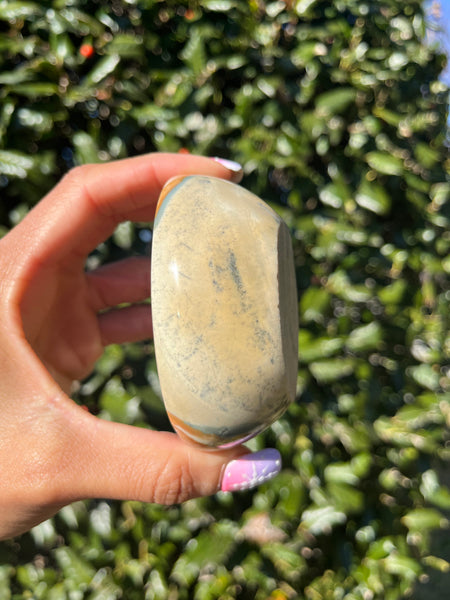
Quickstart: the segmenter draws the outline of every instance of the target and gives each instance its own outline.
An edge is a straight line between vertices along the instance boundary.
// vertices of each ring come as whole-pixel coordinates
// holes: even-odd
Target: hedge
[[[216,599],[396,600],[406,596],[443,599],[450,580],[448,461],[450,457],[449,303],[450,297],[449,165],[447,137],[448,89],[439,79],[446,60],[440,49],[427,43],[424,2],[417,0],[248,0],[163,1],[151,0],[0,1],[0,235],[6,233],[75,164],[107,161],[150,151],[177,151],[232,158],[244,164],[244,186],[269,202],[289,224],[294,245],[299,296],[299,359],[297,400],[280,420],[249,444],[253,450],[273,445],[281,451],[284,468],[278,477],[256,490],[234,495],[222,493],[173,507],[101,500],[76,503],[21,537],[0,544],[0,599]],[[158,429],[170,429],[160,397],[152,342],[108,347],[90,378],[80,383],[74,398],[102,418]],[[152,225],[124,223],[90,258],[91,265],[149,251]]]

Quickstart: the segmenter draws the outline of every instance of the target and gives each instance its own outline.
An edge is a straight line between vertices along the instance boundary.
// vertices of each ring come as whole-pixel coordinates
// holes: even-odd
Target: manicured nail
[[[231,160],[218,157],[213,157],[213,160],[217,162],[229,170],[233,172],[238,173],[242,172],[243,168],[240,164],[236,162]]]
[[[221,485],[221,491],[241,491],[253,488],[271,479],[277,475],[281,468],[281,455],[276,449],[268,448],[255,453],[245,455],[228,463],[224,472]]]

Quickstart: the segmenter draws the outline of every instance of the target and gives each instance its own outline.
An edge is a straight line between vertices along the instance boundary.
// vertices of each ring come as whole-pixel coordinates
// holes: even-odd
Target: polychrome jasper
[[[164,402],[170,419],[177,433],[184,439],[207,446],[224,447],[239,443],[259,433],[280,416],[296,396],[298,312],[292,247],[288,229],[279,216],[262,200],[238,185],[207,176],[183,176],[171,180],[162,191],[154,224],[151,279],[153,331],[158,373]]]

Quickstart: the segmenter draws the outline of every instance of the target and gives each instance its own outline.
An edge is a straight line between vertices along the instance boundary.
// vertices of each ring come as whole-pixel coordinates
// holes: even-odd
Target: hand
[[[68,396],[73,382],[88,375],[107,344],[135,341],[151,336],[151,315],[148,305],[137,304],[150,295],[149,261],[145,258],[132,258],[85,272],[85,262],[89,253],[112,234],[116,226],[124,220],[152,221],[159,192],[166,181],[174,175],[200,173],[238,181],[242,174],[225,167],[226,163],[195,156],[155,154],[101,165],[89,165],[73,169],[0,243],[0,539],[17,535],[52,515],[64,505],[79,499],[100,497],[172,504],[192,497],[213,494],[219,489],[225,468],[230,484],[222,484],[222,489],[245,489],[257,483],[248,474],[258,466],[264,469],[263,481],[279,471],[279,457],[271,450],[248,457],[248,450],[242,447],[220,452],[208,452],[187,445],[174,434],[147,430],[101,420],[76,405]],[[123,303],[132,303],[128,308],[114,308]]]

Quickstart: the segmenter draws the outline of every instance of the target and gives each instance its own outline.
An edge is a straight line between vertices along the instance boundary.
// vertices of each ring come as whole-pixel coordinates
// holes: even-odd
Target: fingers
[[[132,257],[113,263],[108,264],[100,267],[94,271],[87,273],[87,279],[90,287],[94,305],[93,307],[96,312],[125,303],[131,303],[140,302],[150,297],[150,259],[143,257]]]
[[[151,309],[149,304],[137,305],[117,309],[113,308],[124,303],[138,303],[150,298],[150,259],[143,257],[133,257],[102,266],[95,270],[86,274],[91,294],[93,309],[97,312],[107,309],[112,309],[98,315],[98,320],[101,338],[103,346],[114,343],[118,344],[139,341],[152,337],[152,328]]]
[[[224,451],[207,451],[187,444],[171,433],[151,431],[120,424],[103,421],[85,413],[87,418],[82,431],[77,437],[77,449],[71,452],[77,474],[77,481],[73,483],[79,498],[102,497],[125,500],[130,499],[167,504],[178,503],[194,497],[210,495],[220,490],[233,491],[248,489],[262,483],[277,474],[281,466],[280,456],[276,450],[270,449],[251,455],[244,446]]]
[[[149,304],[141,304],[109,311],[99,315],[98,318],[101,338],[103,346],[141,341],[145,339],[151,338],[153,334],[152,327],[151,308]]]
[[[89,497],[106,497],[118,499],[133,499],[164,504],[175,504],[194,497],[213,494],[219,490],[222,471],[227,463],[233,458],[245,452],[245,450],[229,451],[224,453],[204,452],[188,445],[181,441],[176,434],[150,431],[110,422],[103,421],[97,425],[95,443],[95,456],[87,456],[83,459],[90,467],[86,474],[82,496]]]
[[[73,169],[27,216],[16,230],[15,235],[26,241],[27,246],[38,261],[55,262],[69,255],[76,255],[82,260],[101,242],[111,235],[118,223],[125,220],[140,221],[153,221],[156,203],[161,189],[166,181],[175,175],[205,174],[235,181],[241,178],[242,172],[232,170],[220,162],[199,156],[189,155],[156,153],[104,164],[87,165]]]
[[[20,339],[9,341],[9,352],[2,357],[0,372],[4,385],[0,391],[0,398],[4,399],[0,433],[1,462],[3,476],[0,488],[0,539],[16,535],[49,517],[61,507],[73,501],[89,498],[104,498],[173,504],[195,497],[213,494],[219,490],[236,491],[255,487],[277,474],[281,467],[280,456],[276,450],[268,449],[251,455],[243,446],[227,450],[209,452],[182,442],[175,434],[152,431],[102,420],[86,412],[63,394],[39,361]],[[17,378],[17,374],[25,363],[27,376]]]

